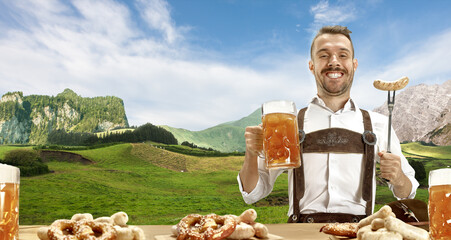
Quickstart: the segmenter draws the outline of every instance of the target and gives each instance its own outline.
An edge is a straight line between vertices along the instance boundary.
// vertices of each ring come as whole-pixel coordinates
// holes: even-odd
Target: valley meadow
[[[129,216],[131,225],[144,225],[176,224],[183,217],[191,213],[206,214],[210,213],[223,214],[239,214],[250,207],[258,211],[257,221],[264,223],[285,223],[287,219],[288,204],[287,187],[288,183],[287,174],[282,174],[278,179],[271,194],[266,198],[252,205],[245,204],[238,189],[237,176],[243,161],[244,156],[216,157],[197,157],[171,152],[164,149],[164,145],[156,145],[149,143],[126,143],[88,150],[69,151],[81,155],[95,163],[87,164],[76,162],[50,161],[46,162],[52,173],[31,177],[22,177],[20,189],[20,225],[49,224],[57,219],[67,219],[77,213],[91,213],[95,217],[109,216],[119,211],[125,211]],[[451,146],[438,147],[424,146],[418,143],[402,144],[405,156],[423,162],[427,174],[430,170],[451,165]],[[386,186],[377,186],[376,211],[384,204],[396,200]],[[426,184],[418,189],[416,198],[427,202],[428,196]],[[2,145],[0,149],[0,159],[10,150],[20,148],[33,148],[31,147],[8,146]]]

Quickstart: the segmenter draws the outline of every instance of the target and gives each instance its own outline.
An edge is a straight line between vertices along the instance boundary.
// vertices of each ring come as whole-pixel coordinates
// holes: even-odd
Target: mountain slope
[[[246,126],[257,125],[261,122],[261,110],[258,109],[248,116],[235,121],[225,123],[200,131],[191,131],[184,129],[167,126],[160,126],[172,133],[178,141],[180,143],[187,141],[201,147],[211,148],[223,152],[245,151],[244,131]]]
[[[78,95],[70,89],[66,89],[56,96],[37,95],[23,96],[23,92],[17,92],[7,93],[2,96],[0,103],[0,144],[9,144],[16,143],[23,144],[27,143],[34,144],[42,144],[46,142],[48,134],[53,130],[64,129],[67,131],[82,132],[92,132],[108,130],[117,127],[128,127],[128,123],[123,102],[120,98],[109,96],[104,97],[84,98]]]
[[[451,116],[450,112],[451,106],[451,80],[439,85],[430,85],[422,84],[406,88],[405,90],[396,95],[392,119],[392,124],[401,142],[406,141],[420,141],[431,142],[437,145],[451,145]],[[373,110],[382,114],[389,115],[386,101],[383,105]]]
[[[409,87],[397,94],[393,114],[393,126],[401,142],[406,141],[410,142],[419,141],[432,142],[437,145],[451,145],[451,80],[439,85],[430,85],[422,84]],[[257,125],[261,123],[261,110],[259,108],[250,115],[239,120],[225,123],[200,131],[191,131],[184,129],[174,128],[167,126],[160,126],[174,134],[180,144],[185,141],[190,142],[202,147],[212,148],[224,152],[241,151],[245,151],[244,132],[246,126]],[[382,114],[388,115],[387,105],[385,104],[373,110]]]

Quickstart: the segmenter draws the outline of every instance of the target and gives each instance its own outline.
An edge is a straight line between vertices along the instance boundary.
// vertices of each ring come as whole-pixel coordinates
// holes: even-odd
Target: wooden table
[[[332,236],[319,232],[319,229],[325,224],[317,223],[308,224],[306,223],[300,223],[298,224],[266,224],[269,230],[269,233],[275,235],[279,236],[287,240],[298,240],[302,239],[311,240],[324,240],[337,239]],[[171,234],[171,225],[140,225],[139,227],[143,229],[148,240],[154,240],[156,236],[160,236],[164,235],[167,236]],[[33,225],[31,226],[20,226],[19,235],[19,240],[39,240],[36,233],[40,226]]]

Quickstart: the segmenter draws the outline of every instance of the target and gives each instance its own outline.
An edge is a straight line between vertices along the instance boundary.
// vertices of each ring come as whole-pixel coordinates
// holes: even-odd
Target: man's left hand
[[[402,180],[404,176],[404,174],[401,167],[401,161],[399,156],[391,153],[388,153],[384,151],[383,151],[378,153],[378,154],[380,158],[380,165],[381,177],[391,181],[389,182],[395,186],[400,185],[404,182]]]

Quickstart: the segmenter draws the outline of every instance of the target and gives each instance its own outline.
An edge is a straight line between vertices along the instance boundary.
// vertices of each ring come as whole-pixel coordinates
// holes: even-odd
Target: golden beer
[[[430,237],[434,240],[451,239],[451,169],[437,169],[439,170],[434,170],[429,173],[429,201],[428,205],[429,215],[429,223]]]
[[[266,168],[295,168],[299,167],[301,163],[300,158],[299,131],[298,130],[297,117],[295,114],[296,109],[293,102],[280,101],[278,102],[270,102],[263,105],[262,125],[263,129],[263,145],[266,162]]]
[[[18,168],[17,168],[2,164],[0,164],[0,240],[18,240],[19,224],[19,181],[20,173]]]

